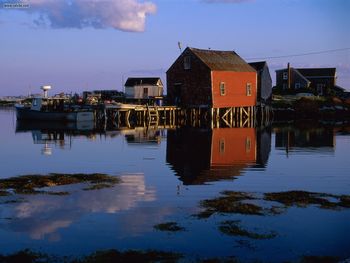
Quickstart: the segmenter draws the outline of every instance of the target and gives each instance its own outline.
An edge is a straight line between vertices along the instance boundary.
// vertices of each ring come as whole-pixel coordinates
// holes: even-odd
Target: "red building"
[[[257,101],[257,71],[247,63],[238,55],[232,51],[222,51],[197,49],[187,47],[167,71],[167,88],[168,104],[177,105],[184,107],[199,107],[204,106],[214,108],[248,107],[255,106]]]

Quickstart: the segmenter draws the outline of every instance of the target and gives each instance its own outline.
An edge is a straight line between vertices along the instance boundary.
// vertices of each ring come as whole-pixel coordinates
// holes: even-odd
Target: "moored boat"
[[[31,105],[15,104],[17,119],[22,120],[29,120],[52,121],[64,121],[68,122],[83,121],[90,121],[94,120],[94,112],[90,109],[85,109],[80,107],[74,106],[68,107],[70,106],[65,105],[65,98],[54,98],[36,97],[32,99]]]

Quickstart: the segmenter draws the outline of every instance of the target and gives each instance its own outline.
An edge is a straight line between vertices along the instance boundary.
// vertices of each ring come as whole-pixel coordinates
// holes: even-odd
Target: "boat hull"
[[[68,122],[85,121],[90,121],[94,120],[94,116],[92,111],[85,111],[63,112],[47,112],[32,110],[27,108],[21,107],[16,107],[16,113],[17,119],[22,120],[30,120],[51,121],[64,121]]]

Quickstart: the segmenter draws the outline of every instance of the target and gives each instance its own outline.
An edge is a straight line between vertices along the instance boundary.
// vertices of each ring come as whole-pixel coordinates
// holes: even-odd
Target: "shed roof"
[[[157,85],[159,80],[160,80],[160,84],[162,85],[161,79],[158,77],[131,77],[133,78],[128,78],[125,84],[125,86],[130,87],[138,85]]]
[[[249,65],[253,67],[256,71],[259,71],[263,69],[267,63],[265,62],[267,61],[260,61],[258,62],[252,62],[248,63]]]
[[[194,54],[212,70],[223,71],[251,72],[255,72],[257,71],[253,68],[246,62],[236,53],[233,51],[228,51],[206,50],[194,48],[189,48]]]

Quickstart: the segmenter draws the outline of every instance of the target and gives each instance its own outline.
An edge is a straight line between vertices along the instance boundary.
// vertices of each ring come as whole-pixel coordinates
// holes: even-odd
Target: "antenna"
[[[180,52],[182,52],[182,48],[181,43],[179,40],[178,45]]]

